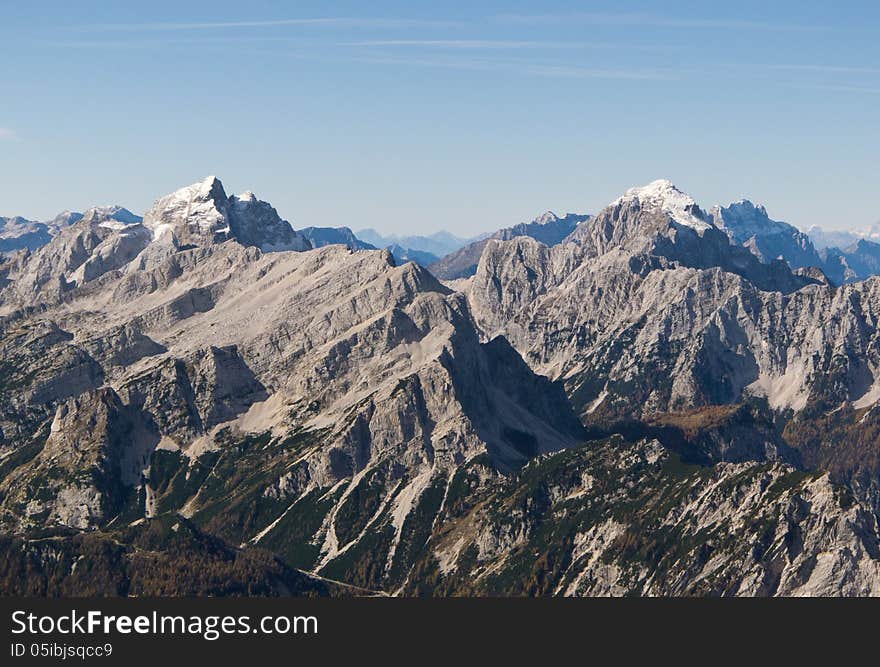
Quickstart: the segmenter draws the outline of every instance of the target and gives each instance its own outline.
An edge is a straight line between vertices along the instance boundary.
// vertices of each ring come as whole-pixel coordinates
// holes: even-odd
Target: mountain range
[[[871,269],[871,246],[821,253],[806,235],[747,201],[707,210],[667,180],[631,189],[594,215],[547,215],[479,239],[390,239],[342,228],[294,228],[254,194],[230,195],[211,177],[159,199],[142,218],[99,208],[45,231],[49,240],[23,248],[0,263],[0,545],[0,592],[9,595],[880,595],[880,277],[860,277]],[[440,260],[407,261],[386,246],[440,255]]]

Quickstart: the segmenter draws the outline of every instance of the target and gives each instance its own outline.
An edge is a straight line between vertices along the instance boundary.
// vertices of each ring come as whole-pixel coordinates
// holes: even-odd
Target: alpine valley
[[[861,235],[844,248],[814,246],[811,237],[747,201],[705,209],[667,180],[630,190],[594,215],[550,214],[472,240],[445,235],[398,238],[314,226],[297,231],[255,194],[230,195],[213,176],[159,199],[142,218],[118,206],[64,214],[49,223],[1,217],[4,258],[0,269],[0,594],[48,596],[355,595],[451,596],[624,595],[689,596],[880,596],[880,331],[880,245]]]

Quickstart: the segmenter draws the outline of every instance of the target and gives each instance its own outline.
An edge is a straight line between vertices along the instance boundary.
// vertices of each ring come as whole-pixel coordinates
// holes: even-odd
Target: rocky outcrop
[[[4,399],[0,404],[0,451],[6,453],[27,443],[32,434],[50,418],[59,403],[99,387],[104,382],[104,369],[84,348],[73,341],[73,335],[57,326],[54,322],[38,321],[4,324],[0,341],[0,391]]]
[[[591,216],[569,213],[561,218],[549,210],[531,222],[518,224],[512,227],[500,230],[487,238],[477,240],[445,256],[428,266],[429,270],[441,280],[455,280],[472,276],[476,271],[481,256],[490,239],[507,240],[519,237],[527,237],[532,238],[548,246],[552,246],[561,242],[573,232],[578,225],[588,220]]]
[[[130,467],[126,450],[135,446],[131,442],[131,426],[125,415],[125,408],[112,390],[102,389],[82,394],[59,404],[43,447],[34,459],[12,471],[1,483],[0,523],[8,527],[13,526],[19,532],[55,525],[79,529],[91,528],[114,516],[121,506],[126,482],[130,484],[133,471],[123,468]]]
[[[876,516],[856,504],[824,475],[802,473],[780,464],[719,464],[709,468],[682,465],[657,441],[645,440],[631,444],[619,440],[599,442],[532,463],[512,479],[493,484],[477,503],[447,504],[427,551],[404,590],[408,594],[478,595],[517,595],[846,596],[875,596],[880,594],[880,538]]]

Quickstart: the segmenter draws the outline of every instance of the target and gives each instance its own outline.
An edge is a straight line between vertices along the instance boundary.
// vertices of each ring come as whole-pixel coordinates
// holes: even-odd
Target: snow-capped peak
[[[711,228],[711,224],[704,219],[704,214],[691,196],[678,189],[669,179],[658,179],[644,186],[628,189],[625,194],[610,204],[616,206],[622,203],[636,201],[643,207],[657,207],[670,216],[674,222],[702,231]]]
[[[167,197],[169,199],[173,199],[189,201],[198,201],[203,202],[211,200],[226,201],[226,195],[221,182],[216,176],[211,175],[200,181],[191,185],[181,188]]]
[[[214,175],[209,175],[201,181],[189,187],[194,187],[200,192],[208,193],[218,184],[222,185],[220,182],[219,178]]]
[[[158,200],[144,217],[144,224],[153,231],[156,239],[176,226],[197,228],[204,234],[209,234],[227,224],[225,211],[227,204],[227,198],[220,180],[215,176],[209,176],[201,181],[182,188]]]

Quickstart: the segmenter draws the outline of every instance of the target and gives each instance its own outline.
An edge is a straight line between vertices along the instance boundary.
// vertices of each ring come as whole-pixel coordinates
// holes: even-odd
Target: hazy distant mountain
[[[52,237],[47,224],[30,220],[18,216],[9,218],[0,216],[0,253],[11,253],[23,249],[34,250],[49,242]]]
[[[411,248],[402,246],[398,244],[392,244],[385,247],[392,253],[396,263],[400,264],[409,261],[413,261],[423,267],[427,267],[437,261],[438,257],[430,252],[421,251]]]
[[[57,232],[82,218],[82,214],[68,211],[64,211],[50,221],[42,222],[29,220],[19,216],[8,218],[0,217],[0,254],[7,253],[12,253],[23,249],[34,250],[48,243]]]
[[[57,215],[50,221],[46,223],[50,229],[54,233],[82,219],[83,213],[66,210]],[[125,210],[120,207],[120,210]]]
[[[840,284],[863,280],[871,276],[880,274],[880,244],[870,239],[880,239],[880,227],[876,226],[860,231],[825,231],[815,226],[806,234],[791,225],[770,219],[763,206],[757,206],[745,199],[725,207],[714,207],[711,212],[716,225],[728,234],[732,242],[747,248],[764,263],[779,258],[784,260],[793,268],[818,267],[833,283]]]
[[[344,245],[353,250],[375,250],[376,247],[357,238],[350,228],[346,227],[331,228],[325,227],[306,227],[299,230],[302,235],[309,240],[313,248],[324,247],[328,245],[339,244]]]
[[[398,263],[413,261],[425,267],[437,261],[439,257],[446,253],[448,248],[457,248],[469,241],[442,230],[430,235],[418,236],[383,235],[373,229],[363,229],[355,233],[356,237],[374,247],[388,249]]]
[[[450,280],[469,277],[475,273],[479,259],[489,239],[498,239],[505,240],[519,236],[529,236],[549,246],[562,242],[579,224],[587,220],[589,216],[570,213],[561,218],[552,212],[548,211],[530,222],[518,224],[512,227],[502,229],[481,239],[476,240],[445,256],[428,267],[439,279]]]
[[[818,226],[813,226],[809,228],[808,233],[816,247],[820,249],[832,247],[841,248],[845,248],[850,246],[859,240],[863,239],[880,244],[880,222],[868,227],[846,230],[826,230]]]
[[[355,234],[347,227],[335,228],[307,227],[299,231],[312,243],[314,248],[335,244],[342,244],[353,250],[377,250],[375,246],[357,238]],[[427,266],[438,259],[433,254],[404,247],[396,243],[393,243],[383,247],[390,251],[397,265],[412,261],[422,266]]]
[[[822,250],[826,248],[843,248],[853,244],[862,237],[852,231],[840,230],[825,230],[818,226],[811,226],[807,232],[811,240],[817,249]]]
[[[428,235],[415,235],[403,236],[394,234],[384,235],[373,229],[368,228],[354,232],[358,238],[378,248],[388,247],[394,245],[413,250],[428,253],[437,257],[441,257],[467,244],[471,240],[458,237],[446,231],[441,231]]]
[[[822,267],[822,260],[808,235],[788,223],[772,220],[768,215],[766,209],[747,200],[742,200],[725,207],[717,206],[710,210],[715,225],[727,233],[732,242],[747,248],[765,263],[781,257],[793,268],[812,267]]]
[[[824,230],[817,226],[811,227],[808,232],[810,237],[820,251],[823,263],[822,268],[831,279],[838,283],[852,282],[866,279],[871,276],[880,274],[880,222],[867,228],[852,230]]]
[[[880,275],[880,244],[863,238],[842,249],[834,247],[825,248],[822,252],[824,259],[823,268],[828,276],[838,284],[863,280],[871,276]]]

